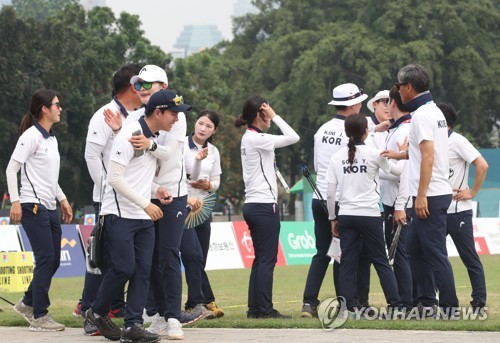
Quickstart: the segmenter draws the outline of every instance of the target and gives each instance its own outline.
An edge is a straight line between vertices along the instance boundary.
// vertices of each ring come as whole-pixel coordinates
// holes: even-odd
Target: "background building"
[[[174,48],[179,49],[175,55],[180,54],[183,56],[173,56],[176,57],[186,57],[192,54],[213,46],[224,39],[216,25],[186,25],[174,44]]]
[[[216,24],[207,24],[205,25],[185,25],[173,46],[175,48],[168,52],[175,58],[179,58],[186,57],[202,50],[212,47],[224,39],[224,38]],[[248,13],[256,13],[257,9],[251,4],[251,0],[237,0],[234,4],[232,18],[242,16]],[[233,37],[229,37],[230,40]]]

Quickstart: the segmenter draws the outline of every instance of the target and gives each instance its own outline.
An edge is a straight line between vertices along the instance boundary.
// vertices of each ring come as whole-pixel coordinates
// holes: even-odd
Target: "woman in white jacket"
[[[365,245],[378,275],[388,304],[392,307],[399,307],[400,301],[396,280],[386,254],[383,229],[383,221],[380,215],[379,170],[396,175],[401,175],[402,167],[389,162],[385,157],[380,156],[380,152],[375,148],[365,145],[364,142],[368,136],[368,126],[366,117],[362,114],[354,114],[345,119],[345,131],[349,139],[348,145],[333,155],[327,173],[328,186],[327,199],[330,221],[336,220],[335,206],[335,194],[339,191],[338,204],[338,229],[340,236],[340,244],[342,253],[339,279],[341,295],[345,297],[348,311],[353,315],[356,306],[355,293],[357,286],[356,275],[361,248],[361,244]]]
[[[60,158],[57,140],[52,129],[53,124],[60,122],[62,109],[58,95],[54,90],[41,89],[33,93],[30,104],[30,110],[23,118],[20,129],[20,137],[9,162],[6,172],[8,187],[12,203],[10,214],[12,223],[21,222],[30,242],[36,262],[33,278],[22,299],[14,306],[14,310],[24,317],[30,323],[30,331],[64,331],[65,326],[53,320],[47,310],[50,305],[49,292],[52,279],[60,264],[61,237],[62,233],[59,215],[56,208],[56,199],[60,202],[63,221],[67,223],[71,222],[73,216],[71,207],[65,195],[58,184],[60,165]],[[19,195],[18,189],[17,174],[21,170],[21,187]]]
[[[247,318],[292,318],[283,315],[273,308],[272,297],[273,275],[277,257],[280,227],[280,220],[278,204],[278,195],[275,168],[275,149],[284,147],[298,142],[300,138],[294,130],[279,116],[274,111],[265,99],[259,96],[252,96],[244,102],[242,113],[235,123],[237,127],[248,125],[247,129],[241,140],[241,153],[243,176],[245,187],[245,203],[243,209],[243,215],[251,234],[255,253],[255,257],[252,267],[249,284]],[[283,135],[275,135],[263,133],[270,127],[272,121],[282,130]]]

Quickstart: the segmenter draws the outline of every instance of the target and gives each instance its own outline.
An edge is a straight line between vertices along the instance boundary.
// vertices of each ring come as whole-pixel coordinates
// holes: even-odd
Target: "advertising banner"
[[[476,251],[480,254],[500,254],[500,218],[473,218],[474,234],[476,246]]]
[[[22,251],[21,244],[19,238],[17,225],[0,225],[0,251],[11,252],[18,251]]]
[[[243,262],[240,253],[231,222],[211,222],[211,235],[206,267],[205,270],[228,269],[235,269],[244,268]]]
[[[284,252],[287,265],[299,265],[310,264],[312,258],[316,252],[315,243],[314,226],[314,222],[282,222],[281,224],[280,239]]]
[[[83,276],[85,273],[85,260],[76,225],[70,225],[61,225],[62,230],[61,243],[61,249],[60,266],[54,277],[66,277]],[[23,247],[25,251],[31,251],[32,249],[28,238],[22,226],[20,226],[20,232],[21,234]]]
[[[0,293],[5,292],[22,292],[26,291],[33,277],[33,270],[34,268],[32,252],[0,252]]]
[[[248,268],[252,266],[253,261],[255,257],[252,239],[247,224],[243,220],[238,222],[233,222],[234,231],[238,245],[240,250],[241,258],[245,267]],[[282,266],[286,265],[286,261],[284,257],[283,248],[279,242],[277,261],[276,266]]]

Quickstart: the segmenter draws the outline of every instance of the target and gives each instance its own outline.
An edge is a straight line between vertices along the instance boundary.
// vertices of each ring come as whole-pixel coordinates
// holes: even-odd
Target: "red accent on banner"
[[[490,254],[487,243],[484,237],[474,237],[475,248],[477,253],[480,255],[488,255]]]
[[[233,225],[237,241],[244,266],[248,268],[252,266],[254,258],[255,258],[253,244],[251,237],[250,232],[247,225],[243,220],[238,222],[232,222]],[[276,266],[285,266],[286,262],[281,244],[279,241],[277,261]]]

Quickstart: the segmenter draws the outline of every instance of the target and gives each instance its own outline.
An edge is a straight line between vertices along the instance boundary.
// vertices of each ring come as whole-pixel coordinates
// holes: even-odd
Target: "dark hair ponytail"
[[[252,96],[247,98],[243,106],[242,113],[235,121],[235,126],[240,127],[244,125],[251,125],[256,117],[263,103],[268,103],[266,99],[260,96]]]
[[[247,123],[245,119],[244,119],[242,114],[241,113],[239,117],[235,119],[234,125],[238,128],[242,126],[247,125]]]
[[[19,136],[21,136],[27,129],[33,125],[35,120],[39,121],[42,111],[42,107],[44,106],[48,108],[52,105],[52,100],[59,94],[53,90],[45,89],[39,89],[33,93],[30,102],[30,109],[22,118],[19,130]]]
[[[346,134],[349,138],[348,147],[348,160],[351,166],[354,162],[356,148],[355,144],[361,141],[363,136],[366,132],[368,126],[366,117],[362,114],[358,114],[349,115],[345,120],[345,130]]]
[[[351,167],[354,161],[355,155],[356,150],[355,141],[353,137],[349,137],[349,141],[347,145],[348,149],[348,161]]]

